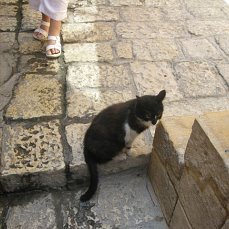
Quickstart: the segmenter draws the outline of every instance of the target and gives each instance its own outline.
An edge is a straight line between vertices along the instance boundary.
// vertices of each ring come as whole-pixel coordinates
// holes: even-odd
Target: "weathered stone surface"
[[[206,62],[184,62],[176,64],[175,69],[178,74],[179,77],[177,82],[179,87],[179,89],[183,94],[186,97],[212,96],[221,96],[226,94],[227,92],[226,86],[221,77],[217,72],[215,68]]]
[[[14,5],[4,5],[0,4],[0,16],[15,17],[16,17],[17,12],[18,8],[18,6]]]
[[[193,228],[210,228],[208,229],[218,228],[222,225],[224,221],[226,216],[226,212],[221,204],[217,198],[212,188],[208,185],[200,186],[199,188],[198,183],[201,185],[201,181],[195,176],[189,172],[185,170],[185,172],[182,177],[180,184],[179,194],[179,198],[189,220],[189,221]],[[201,135],[196,136],[199,138]]]
[[[16,41],[15,40],[15,33],[11,32],[1,32],[0,35],[0,53],[1,51],[12,50],[14,45]]]
[[[135,84],[140,95],[148,94],[152,95],[154,94],[158,94],[160,90],[164,89],[167,91],[166,100],[172,101],[173,100],[178,100],[182,98],[182,96],[179,90],[178,89],[177,83],[174,76],[172,67],[169,63],[165,62],[144,63],[140,62],[135,62],[131,64],[131,70],[134,74],[133,75]]]
[[[118,58],[130,59],[133,58],[132,43],[128,41],[120,41],[122,42],[118,42],[116,45],[116,51]]]
[[[28,4],[23,4],[22,9],[22,24],[21,26],[24,31],[28,30],[32,30],[36,28],[40,24],[41,18],[41,13],[30,8]]]
[[[166,60],[171,60],[177,58],[182,55],[175,42],[173,39],[151,39],[149,40],[146,39],[142,40],[134,40],[133,43],[133,50],[134,54],[138,60],[147,60],[151,61]]]
[[[178,200],[175,208],[173,214],[169,227],[171,229],[192,229],[192,228],[189,222],[182,206],[181,205],[179,200]]]
[[[225,223],[221,229],[225,229],[229,228],[229,219],[227,219]]]
[[[214,7],[218,7],[227,6],[225,1],[211,0],[205,0],[204,2],[199,0],[185,0],[185,4],[188,8],[199,7],[204,8],[208,8],[209,6]]]
[[[61,141],[61,137],[59,131],[60,125],[59,121],[53,120],[55,121],[45,122],[34,125],[4,125],[3,130],[2,156],[1,158],[2,170],[0,179],[3,185],[4,191],[11,191],[18,190],[22,188],[28,188],[30,189],[45,186],[53,187],[65,185],[65,176],[64,171],[65,167],[63,155],[63,149]]]
[[[36,52],[41,52],[42,50],[43,44],[39,41],[34,39],[31,33],[21,32],[23,33],[19,33],[18,39],[19,45],[19,51],[23,54],[28,54]]]
[[[228,133],[229,125],[229,112],[222,112],[210,113],[205,115],[195,121],[193,126],[193,130],[186,150],[185,159],[186,165],[193,170],[198,171],[201,177],[201,180],[206,181],[211,179],[217,184],[218,190],[224,197],[227,201],[229,198],[229,159],[228,155],[229,143],[229,131]]]
[[[222,50],[228,55],[229,55],[229,35],[225,34],[226,35],[220,35],[216,37],[216,41]]]
[[[105,0],[89,0],[91,1],[83,0],[77,1],[73,0],[69,0],[69,7],[72,8],[80,7],[93,6],[105,5],[108,2]]]
[[[65,21],[69,23],[89,22],[102,21],[117,21],[119,18],[119,13],[117,8],[104,6],[87,6],[83,7],[78,7],[73,10],[73,13],[72,11],[68,12],[68,17]]]
[[[109,43],[82,43],[80,44],[65,44],[64,47],[64,54],[65,60],[67,63],[72,62],[85,62],[90,61],[88,62],[105,61],[111,61],[113,58],[112,49]]]
[[[56,221],[55,208],[51,194],[38,194],[36,199],[35,200],[31,200],[27,198],[27,194],[26,196],[21,196],[18,201],[15,202],[15,205],[11,206],[9,210],[7,222],[6,224],[7,228],[11,229],[20,228],[28,228],[41,229],[39,228],[55,229],[57,228]]]
[[[67,111],[68,116],[71,117],[88,118],[93,116],[106,107],[114,103],[123,102],[133,98],[134,97],[131,91],[130,90],[122,91],[116,90],[92,89],[88,89],[82,88],[84,89],[75,89],[68,91],[67,96],[67,100],[68,104]]]
[[[111,5],[116,6],[125,6],[134,5],[139,6],[143,5],[143,2],[140,0],[111,0],[110,3]]]
[[[157,196],[163,213],[167,222],[170,222],[172,215],[174,209],[177,201],[177,195],[168,175],[165,168],[158,157],[156,151],[155,153],[154,149],[151,155],[151,161],[149,165],[149,169],[148,173],[154,190]]]
[[[206,39],[186,39],[181,41],[185,51],[187,52],[187,57],[190,56],[191,58],[198,59],[223,59],[223,57],[219,51]]]
[[[157,125],[155,133],[154,138],[153,146],[162,162],[166,165],[167,169],[169,166],[173,173],[170,177],[174,174],[176,179],[180,179],[183,171],[184,165],[184,160],[185,152],[189,138],[191,134],[192,128],[194,121],[194,117],[190,116],[184,116],[182,117],[169,117],[163,118],[159,124]],[[175,180],[173,183],[176,184]]]
[[[178,21],[170,22],[153,21],[149,22],[148,21],[146,22],[122,22],[118,23],[116,27],[116,31],[118,35],[119,36],[123,38],[129,38],[133,39],[135,38],[140,39],[155,38],[164,37],[166,38],[171,37],[171,38],[183,36],[187,35],[183,27],[183,22],[176,22]]]
[[[218,63],[217,68],[219,72],[227,83],[229,86],[229,64],[219,64]]]
[[[0,56],[0,87],[10,78],[15,70],[17,61],[17,56],[15,54],[9,53],[2,53]]]
[[[10,17],[4,16],[0,16],[0,31],[15,31],[16,29],[17,24],[17,20],[16,17]]]
[[[145,0],[145,5],[147,6],[162,7],[167,7],[165,6],[173,8],[179,7],[181,6],[181,2],[176,0]]]
[[[55,79],[48,75],[47,76],[43,75],[33,74],[26,74],[20,81],[16,88],[14,92],[14,96],[9,105],[6,111],[5,117],[12,119],[26,119],[38,117],[54,115],[58,115],[62,114],[62,87],[59,82]]]
[[[109,64],[95,63],[81,63],[77,64],[73,64],[69,65],[68,69],[67,78],[67,82],[68,90],[70,90],[69,94],[75,88],[99,88],[97,87],[104,88],[127,88],[131,86],[130,77],[128,72],[128,68],[124,65],[121,65],[113,66]]]
[[[95,22],[97,23],[82,23],[74,24],[76,23],[68,24],[64,24],[62,29],[63,37],[64,42],[95,42],[108,41],[114,39],[115,34],[114,33],[113,28],[113,24],[111,23]]]
[[[191,20],[187,21],[187,28],[189,32],[190,33],[196,36],[207,36],[221,34],[228,34],[229,32],[229,26],[226,20],[211,21],[211,20],[200,21],[196,20]]]

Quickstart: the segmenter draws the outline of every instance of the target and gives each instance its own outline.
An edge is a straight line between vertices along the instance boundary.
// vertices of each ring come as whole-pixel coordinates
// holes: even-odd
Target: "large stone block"
[[[43,122],[39,124],[31,125],[27,124],[19,125],[20,124],[10,125],[4,125],[3,129],[1,163],[1,172],[0,181],[2,184],[4,191],[13,191],[23,189],[33,189],[45,187],[57,187],[65,185],[65,165],[63,155],[63,150],[61,136],[59,132],[60,124],[58,120],[47,122]]]
[[[9,50],[13,50],[14,46],[15,43],[16,45],[16,33],[12,32],[1,32],[0,35],[0,52],[3,51]]]
[[[8,32],[9,31],[16,31],[17,21],[16,17],[10,17],[4,16],[0,16],[0,31]]]
[[[193,228],[206,228],[211,229],[220,228],[224,222],[227,215],[227,213],[222,204],[218,199],[214,191],[211,186],[207,184],[203,185],[201,178],[196,175],[198,174],[193,173],[189,170],[185,170],[182,177],[180,184],[178,195],[179,195],[179,199],[183,207],[189,221]],[[200,139],[200,134],[196,136]]]
[[[5,117],[11,119],[26,119],[45,116],[54,116],[62,114],[62,87],[60,83],[54,78],[50,75],[26,74],[20,81],[16,88],[14,92],[14,96],[6,110]]]
[[[194,117],[190,116],[185,116],[181,117],[169,117],[163,118],[161,122],[158,124],[155,132],[153,146],[161,160],[166,166],[175,186],[177,186],[178,181],[181,177],[184,167],[184,160],[185,152],[190,135],[192,130],[192,126],[194,122]]]
[[[223,34],[225,35],[220,35],[216,36],[216,41],[222,50],[228,55],[229,55],[229,35],[227,34]]]
[[[167,173],[166,169],[162,163],[157,155],[158,154],[154,149],[151,155],[151,159],[148,172],[152,185],[157,197],[161,207],[163,213],[168,224],[170,222],[177,200],[178,197],[175,189]]]
[[[229,86],[229,64],[219,64],[218,63],[217,68],[221,75],[227,83]]]
[[[200,178],[203,182],[209,182],[209,179],[214,187],[216,186],[215,191],[217,195],[221,197],[221,202],[228,203],[229,199],[229,152],[228,154],[229,146],[229,111],[221,112],[209,113],[197,119],[194,123],[192,133],[190,139],[188,143],[187,148],[185,155],[185,162],[187,167],[199,174]]]

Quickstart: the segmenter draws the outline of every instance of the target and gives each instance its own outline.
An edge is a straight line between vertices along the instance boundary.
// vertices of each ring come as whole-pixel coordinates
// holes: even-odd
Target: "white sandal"
[[[46,50],[46,56],[50,58],[56,58],[60,56],[61,54],[61,49],[60,36],[50,36],[49,34],[48,39],[49,40],[55,41],[55,44],[47,45]],[[52,54],[51,52],[51,54],[47,54],[47,51],[52,49],[56,49],[59,50],[59,53]]]
[[[47,33],[43,28],[42,30],[41,25],[43,25],[47,27],[50,27],[50,22],[47,22],[42,20],[38,28],[34,30],[33,35],[33,36],[36,40],[43,41],[47,40],[48,35],[48,31]],[[39,33],[43,35],[43,38],[39,38],[41,37],[35,34],[38,33]]]

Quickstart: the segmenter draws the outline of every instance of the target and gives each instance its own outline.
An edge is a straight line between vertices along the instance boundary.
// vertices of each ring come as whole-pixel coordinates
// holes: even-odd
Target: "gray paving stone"
[[[69,89],[78,88],[116,88],[118,89],[131,87],[130,75],[129,74],[127,66],[123,65],[119,65],[113,66],[109,64],[99,63],[81,63],[77,64],[73,64],[69,65],[67,75],[67,84]]]
[[[143,5],[143,2],[140,0],[110,0],[110,4],[113,6],[127,6],[132,5],[139,6]]]
[[[16,17],[17,12],[18,8],[18,6],[14,5],[4,5],[0,4],[0,16]]]
[[[14,17],[7,17],[6,15],[4,16],[0,16],[0,31],[6,32],[11,31],[15,31],[16,29],[17,23],[17,19]]]
[[[229,55],[229,35],[225,34],[226,35],[220,35],[216,37],[216,41],[222,50],[228,55]]]
[[[214,7],[218,7],[227,6],[225,1],[211,0],[205,0],[204,2],[199,0],[185,0],[185,4],[188,8],[197,7],[208,8],[209,6]]]
[[[15,205],[10,207],[8,213],[6,225],[7,228],[12,229],[19,228],[24,229],[28,229],[32,228],[37,229],[45,228],[50,229],[56,229],[57,227],[56,221],[55,208],[51,194],[38,194],[35,198],[34,200],[30,200],[30,198],[23,196],[17,201],[15,201]]]
[[[167,6],[173,8],[180,7],[182,5],[180,0],[145,0],[145,5],[148,6],[161,7],[165,7]]]
[[[104,21],[117,21],[119,18],[119,12],[117,8],[106,6],[87,6],[83,7],[78,7],[73,10],[68,12],[68,18],[64,20],[66,21],[64,22],[71,23],[89,22]]]
[[[183,97],[178,87],[175,76],[174,75],[173,70],[170,64],[166,62],[143,63],[141,62],[135,62],[131,64],[131,71],[135,74],[133,74],[135,85],[136,83],[137,90],[140,95],[144,95],[148,94],[150,95],[154,95],[159,93],[159,91],[164,89],[167,91],[166,100],[172,101],[182,99]]]
[[[133,40],[133,51],[136,58],[136,59],[141,60],[155,61],[166,60],[171,60],[181,58],[183,55],[181,51],[178,47],[173,39],[167,39],[161,38],[163,39],[143,39]]]
[[[178,79],[177,84],[178,82],[179,89],[183,94],[184,97],[189,97],[218,96],[222,96],[226,94],[227,92],[227,88],[221,77],[213,67],[206,62],[181,62],[183,63],[178,63],[175,67],[177,73],[179,78]]]
[[[116,29],[117,35],[123,38],[135,39],[133,38],[141,39],[165,37],[166,38],[172,38],[176,37],[185,36],[186,34],[186,30],[185,32],[183,22],[174,21],[172,22],[153,21],[149,22],[145,22],[121,22],[117,24]]]
[[[199,39],[192,39],[194,38],[190,39],[181,40],[181,42],[187,54],[187,56],[189,56],[194,59],[222,59],[224,58],[220,52],[206,39],[201,38]]]
[[[63,37],[64,42],[99,42],[113,40],[115,36],[113,29],[113,24],[111,23],[95,22],[97,23],[84,23],[74,24],[76,23],[68,24],[64,24],[63,27],[62,31]]]
[[[59,132],[60,124],[58,120],[47,122],[31,125],[27,124],[3,125],[2,150],[1,162],[2,166],[0,180],[5,191],[13,191],[26,188],[29,189],[40,188],[44,186],[52,187],[65,186],[65,176],[64,172],[65,166],[63,155],[63,149],[61,141],[61,137]]]
[[[103,62],[106,61],[110,61],[113,59],[113,55],[111,45],[108,43],[83,43],[79,44],[76,43],[72,44],[65,44],[64,47],[64,56],[65,60],[67,63],[72,62],[95,62],[99,61]]]
[[[26,74],[22,78],[14,91],[14,95],[12,100],[7,108],[5,116],[10,119],[26,119],[45,116],[50,116],[61,115],[63,111],[62,110],[62,85],[54,78],[49,75],[45,76],[46,75],[32,74]]]
[[[15,38],[16,34],[12,32],[1,32],[0,35],[0,52],[3,51],[1,52],[8,50],[12,50],[14,45],[16,42]]]
[[[107,4],[107,0],[91,0],[89,1],[85,0],[77,1],[73,0],[69,0],[69,8],[73,8],[81,6],[83,7],[88,6],[96,6],[103,5]]]
[[[215,21],[207,20],[188,20],[187,23],[187,28],[190,34],[197,36],[208,36],[220,34],[228,34],[229,32],[229,25],[227,20],[219,20]]]
[[[18,0],[2,0],[1,3],[11,4],[15,4],[18,3]]]
[[[133,50],[132,52],[133,47],[132,42],[131,42],[127,40],[123,40],[123,41],[118,42],[115,46],[117,57],[118,55],[118,58],[130,59],[133,58]]]

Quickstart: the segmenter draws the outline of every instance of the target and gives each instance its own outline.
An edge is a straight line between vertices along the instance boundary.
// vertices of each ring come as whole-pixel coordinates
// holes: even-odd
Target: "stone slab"
[[[182,62],[175,65],[175,69],[178,75],[178,79],[177,81],[179,88],[179,89],[186,98],[189,97],[193,97],[216,96],[222,96],[227,94],[227,87],[221,77],[213,66],[206,62]]]
[[[216,41],[222,50],[228,55],[229,55],[229,35],[225,34],[224,35],[220,35],[216,36]]]
[[[115,36],[113,29],[113,24],[111,23],[100,22],[97,22],[93,23],[80,23],[64,24],[62,30],[63,38],[64,42],[69,42],[67,43],[76,42],[99,42],[113,40]]]
[[[14,47],[15,42],[16,44],[15,36],[17,35],[13,32],[1,32],[0,35],[0,51],[4,52],[2,51],[12,50]]]
[[[113,55],[111,45],[108,43],[84,43],[78,44],[74,43],[76,44],[65,44],[64,47],[64,56],[65,60],[67,63],[72,62],[95,62],[99,61],[104,62],[110,61],[113,59]]]
[[[194,174],[185,170],[180,183],[179,196],[180,201],[189,220],[189,221],[193,228],[207,228],[211,229],[216,228],[221,226],[225,220],[226,214],[227,214],[214,192],[212,188],[208,185],[201,186],[202,181],[197,178]]]
[[[219,72],[222,76],[223,78],[227,83],[228,86],[229,84],[229,64],[219,64],[218,63],[217,68]]]
[[[149,164],[148,174],[152,185],[161,207],[162,211],[167,222],[168,223],[170,222],[177,200],[178,197],[173,185],[171,182],[166,170],[166,169],[158,157],[156,152],[153,149],[151,156],[151,160]]]
[[[229,126],[229,111],[223,112],[215,112],[207,114],[198,119],[194,122],[193,129],[189,142],[187,146],[185,157],[186,166],[199,173],[203,181],[208,181],[206,180],[212,179],[217,187],[218,193],[226,199],[229,199],[229,157],[228,153],[229,145],[229,134],[228,130]]]
[[[41,75],[37,74],[26,74],[20,81],[15,90],[13,98],[8,106],[5,114],[6,118],[13,119],[26,119],[45,116],[54,116],[62,114],[62,87],[60,83],[55,79],[50,76]]]
[[[67,95],[67,100],[68,104],[67,109],[67,113],[69,117],[88,118],[90,118],[109,105],[120,102],[126,101],[130,99],[135,98],[130,90],[122,91],[118,90],[98,89],[99,88],[91,89],[84,88],[82,89],[74,89],[68,90]]]
[[[131,59],[133,58],[132,43],[133,42],[127,41],[123,41],[119,42],[115,45],[116,53],[119,59],[120,58],[127,59]]]
[[[170,229],[192,229],[192,228],[189,222],[182,206],[180,203],[180,201],[178,200],[174,211],[173,214],[173,216],[169,225]]]
[[[211,0],[206,0],[203,2],[204,1],[194,0],[185,0],[185,4],[188,8],[199,7],[204,8],[208,8],[209,6],[214,7],[220,7],[227,6],[225,1]]]
[[[139,167],[143,166],[147,164],[149,159],[149,155],[151,151],[152,139],[148,131],[143,134],[139,135],[133,144],[131,150],[127,153],[121,153],[110,162],[104,165],[100,165],[99,168],[101,174],[108,174],[115,173],[135,167]],[[67,126],[66,127],[66,134],[68,142],[72,150],[72,160],[70,164],[70,169],[73,178],[78,179],[83,179],[88,176],[86,164],[84,160],[83,149],[83,140],[85,133],[89,126],[89,124],[72,124]]]
[[[113,21],[117,21],[119,18],[119,13],[118,9],[113,7],[107,6],[97,6],[93,5],[95,6],[76,7],[73,11],[69,11],[68,13],[68,17],[65,21],[65,22],[70,23],[79,23],[86,22],[105,21],[109,21],[109,22]]]
[[[196,60],[201,59],[223,59],[223,55],[206,39],[200,38],[202,39],[195,39],[191,38],[193,39],[186,39],[181,41],[183,47],[186,53],[187,57],[190,57]]]
[[[145,40],[142,39],[138,40],[133,40],[133,48],[134,56],[135,54],[137,60],[159,61],[166,60],[174,60],[183,57],[183,56],[181,51],[176,44],[175,40],[171,39],[143,39]]]
[[[149,94],[150,95],[155,95],[159,93],[159,91],[164,89],[167,91],[166,100],[170,101],[182,99],[183,96],[181,94],[178,88],[178,87],[172,66],[169,63],[165,62],[155,62],[151,63],[151,62],[143,63],[139,61],[140,62],[134,62],[130,64],[131,70],[133,72],[133,76],[135,84],[137,88],[138,93],[141,95]]]
[[[85,0],[77,1],[77,2],[74,0],[69,0],[69,8],[73,8],[74,10],[74,8],[84,6],[82,7],[93,6],[105,5],[108,2],[105,0],[93,0],[89,1]]]
[[[55,207],[51,194],[37,194],[34,200],[29,200],[31,199],[26,196],[20,196],[20,200],[19,198],[18,201],[14,201],[15,205],[10,207],[9,210],[7,217],[6,227],[10,229],[20,228],[24,228],[24,229],[28,228],[41,229],[39,228],[55,229],[57,228],[55,211]]]
[[[181,2],[176,0],[145,0],[145,4],[146,6],[161,7],[170,7],[172,8],[181,7]]]
[[[130,77],[127,66],[123,65],[116,65],[114,66],[109,64],[99,63],[82,63],[76,64],[77,63],[68,65],[67,82],[68,90],[74,90],[75,87],[80,89],[87,88],[116,88],[118,89],[131,87]]]
[[[16,5],[6,5],[0,4],[0,16],[11,17],[16,17],[17,12],[18,10],[18,6]]]
[[[39,188],[47,186],[49,187],[64,186],[65,184],[65,176],[64,172],[65,166],[63,155],[63,150],[60,133],[59,132],[60,124],[58,120],[48,122],[44,122],[33,125],[26,124],[22,125],[17,124],[13,125],[3,125],[3,137],[1,161],[2,166],[0,180],[5,192],[18,190],[26,188],[29,189]]]
[[[131,6],[129,5],[139,6],[143,5],[143,2],[140,0],[111,0],[110,3],[112,6]]]
[[[9,32],[16,31],[17,21],[16,17],[10,17],[4,16],[0,16],[0,31],[3,32],[1,31],[5,32]]]

